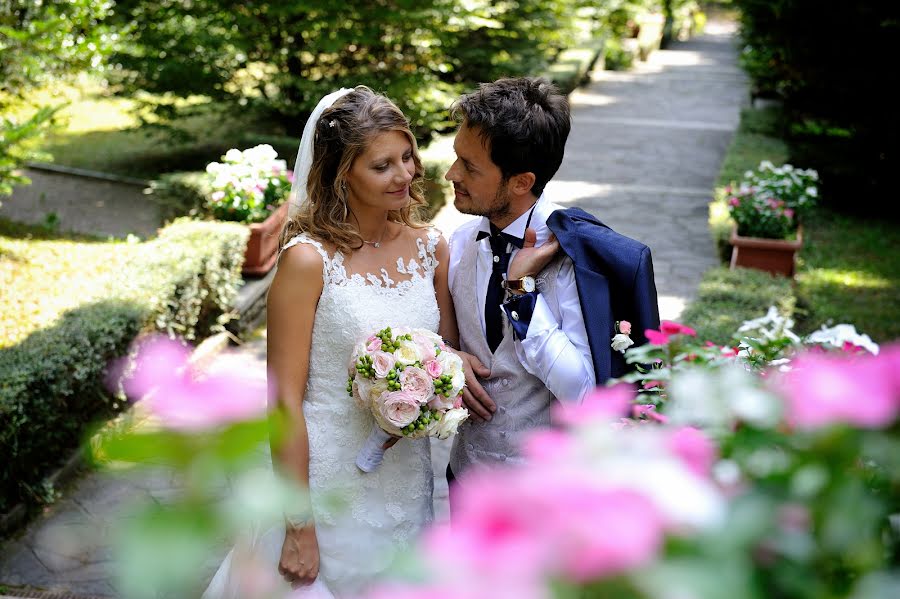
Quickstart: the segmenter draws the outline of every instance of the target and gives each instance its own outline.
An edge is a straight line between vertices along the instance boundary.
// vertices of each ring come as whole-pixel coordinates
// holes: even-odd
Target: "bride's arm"
[[[463,400],[475,419],[489,420],[496,407],[479,382],[478,377],[486,378],[490,376],[490,370],[486,367],[473,355],[460,351],[459,335],[454,306],[449,287],[449,270],[450,254],[448,242],[441,236],[435,251],[435,256],[438,261],[434,283],[437,301],[440,311],[439,333],[454,349],[462,359],[466,382],[466,386],[463,391]]]
[[[270,384],[270,407],[277,407],[286,418],[287,424],[286,436],[280,444],[272,446],[273,464],[287,476],[293,477],[302,488],[309,488],[309,456],[308,435],[302,407],[308,376],[312,331],[316,307],[323,288],[322,259],[313,247],[305,244],[299,244],[284,251],[280,258],[278,268],[267,297],[267,362],[269,375],[274,378],[274,384]],[[310,518],[306,525],[288,527],[278,570],[291,582],[297,584],[309,584],[317,577],[319,558],[314,524]]]
[[[434,284],[438,306],[440,311],[439,335],[455,348],[459,348],[459,337],[454,306],[448,284],[450,255],[448,242],[441,236],[435,250],[435,257],[438,263],[435,273]]]

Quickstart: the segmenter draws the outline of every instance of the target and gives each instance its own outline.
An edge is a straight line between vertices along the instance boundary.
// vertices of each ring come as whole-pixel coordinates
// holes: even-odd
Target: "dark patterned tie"
[[[503,337],[502,314],[501,304],[503,295],[502,282],[508,267],[510,255],[507,251],[508,240],[491,224],[491,234],[489,240],[493,254],[492,265],[492,272],[488,284],[484,307],[486,335],[487,341],[492,353],[496,351]]]

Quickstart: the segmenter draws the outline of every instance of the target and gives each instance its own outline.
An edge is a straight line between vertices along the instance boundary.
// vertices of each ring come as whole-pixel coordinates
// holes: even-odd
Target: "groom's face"
[[[507,191],[507,182],[498,166],[490,159],[490,148],[477,130],[469,127],[464,123],[457,132],[454,142],[454,148],[457,158],[444,177],[453,184],[455,193],[454,205],[462,213],[489,217],[489,219],[501,218],[510,212],[510,203]]]

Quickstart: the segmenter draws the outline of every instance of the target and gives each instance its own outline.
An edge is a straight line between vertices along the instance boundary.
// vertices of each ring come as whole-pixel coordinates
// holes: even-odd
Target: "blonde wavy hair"
[[[364,245],[364,240],[355,228],[346,226],[352,215],[347,202],[346,178],[354,162],[378,134],[390,131],[400,131],[410,140],[415,171],[410,187],[410,202],[401,210],[389,212],[388,220],[417,228],[426,226],[420,216],[421,209],[427,205],[423,191],[424,170],[415,140],[405,116],[400,109],[384,96],[376,93],[366,86],[357,86],[353,91],[340,98],[330,107],[323,112],[316,125],[311,168],[307,183],[308,200],[293,217],[288,219],[281,233],[279,248],[299,233],[306,233],[315,239],[333,244],[335,249],[343,253],[351,253]]]

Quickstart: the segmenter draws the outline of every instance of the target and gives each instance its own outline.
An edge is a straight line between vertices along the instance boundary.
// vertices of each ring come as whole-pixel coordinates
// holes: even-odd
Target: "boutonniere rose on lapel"
[[[618,351],[624,354],[627,348],[634,344],[633,340],[629,337],[631,330],[631,322],[624,320],[615,322],[616,333],[611,340],[611,347],[616,351]]]

